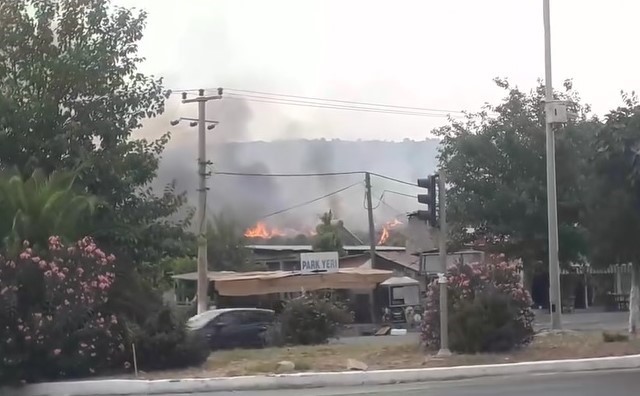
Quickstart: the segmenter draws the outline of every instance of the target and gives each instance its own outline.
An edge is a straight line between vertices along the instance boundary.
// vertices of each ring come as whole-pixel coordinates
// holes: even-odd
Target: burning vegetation
[[[403,223],[397,219],[392,219],[384,224],[383,227],[380,237],[377,244],[379,245],[383,245],[388,241],[391,234],[391,230],[395,229],[400,226],[404,224],[405,223]]]
[[[260,221],[251,227],[246,229],[244,233],[244,237],[254,240],[263,240],[269,243],[300,242],[307,242],[318,233],[313,229],[302,230],[294,228],[280,228],[268,225],[265,221]],[[397,244],[398,240],[398,236],[397,229],[405,224],[401,221],[395,218],[383,224],[379,237],[377,241],[377,245],[393,244]],[[363,237],[365,241],[368,239],[365,234]],[[358,240],[355,244],[362,242]],[[345,243],[350,244],[346,240]]]
[[[309,237],[313,236],[317,233],[313,230],[303,231],[291,228],[283,228],[271,227],[261,220],[253,226],[244,231],[244,236],[253,239],[270,239],[279,237],[282,238],[293,238],[302,235]]]

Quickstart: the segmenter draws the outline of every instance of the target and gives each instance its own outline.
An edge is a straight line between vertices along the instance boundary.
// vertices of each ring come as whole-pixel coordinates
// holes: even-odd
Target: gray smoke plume
[[[253,115],[248,104],[242,100],[210,101],[207,106],[208,118],[220,121],[216,128],[207,132],[207,157],[212,163],[211,170],[245,173],[318,173],[367,170],[414,182],[416,178],[425,176],[435,169],[437,140],[392,142],[370,141],[314,140],[294,139],[304,135],[305,124],[298,121],[291,121],[281,135],[290,140],[257,141],[261,132],[248,129]],[[253,224],[267,214],[288,208],[364,180],[364,175],[325,177],[289,177],[283,178],[226,176],[213,174],[208,180],[208,210],[212,213],[223,211],[230,212],[246,226]],[[184,122],[173,128],[169,126],[169,121],[183,114],[184,108],[172,102],[167,105],[167,114],[146,123],[143,133],[151,137],[172,129],[172,139],[163,154],[157,179],[153,186],[160,190],[168,181],[177,180],[177,189],[187,191],[190,202],[194,207],[197,202],[197,128],[190,127]],[[359,185],[344,192],[312,204],[303,206],[268,218],[266,222],[273,227],[306,230],[314,229],[319,215],[330,210],[352,230],[366,230],[367,215],[363,203],[363,186]],[[374,177],[372,181],[376,222],[379,226],[399,214],[417,209],[417,202],[409,198],[385,193],[383,204],[378,201],[386,189],[416,195],[417,189]],[[185,116],[195,116],[195,107]]]

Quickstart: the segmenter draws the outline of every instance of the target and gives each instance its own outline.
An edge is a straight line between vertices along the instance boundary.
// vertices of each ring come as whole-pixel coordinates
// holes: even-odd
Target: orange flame
[[[250,238],[259,238],[268,239],[279,236],[284,236],[285,234],[284,232],[276,228],[270,228],[263,222],[258,222],[256,225],[250,228],[245,231],[244,236]]]
[[[382,234],[381,235],[378,242],[378,245],[381,245],[385,243],[389,238],[390,234],[390,230],[391,230],[403,224],[402,222],[396,219],[393,219],[393,220],[386,222],[383,226]]]
[[[300,235],[315,236],[316,232],[313,228],[305,232],[290,228],[280,229],[281,228],[270,227],[264,222],[260,221],[252,227],[244,231],[244,236],[248,238],[255,238],[270,239],[276,237],[294,237]]]

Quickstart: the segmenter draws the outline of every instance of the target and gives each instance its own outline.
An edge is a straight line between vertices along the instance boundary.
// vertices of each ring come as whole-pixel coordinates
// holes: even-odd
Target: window
[[[281,269],[279,261],[268,261],[265,263],[269,271],[278,271]]]
[[[273,319],[273,313],[266,311],[244,311],[243,323],[248,324],[271,322]]]
[[[283,267],[284,271],[299,271],[300,269],[300,262],[298,261],[286,261],[283,263]]]
[[[217,320],[211,320],[219,316],[219,312],[214,310],[211,311],[208,311],[197,315],[189,319],[186,324],[188,328],[194,329],[198,329],[203,327],[211,322],[215,322]]]
[[[240,311],[233,311],[231,312],[227,312],[220,315],[213,321],[211,321],[215,324],[233,325],[241,323],[241,319],[239,315]]]

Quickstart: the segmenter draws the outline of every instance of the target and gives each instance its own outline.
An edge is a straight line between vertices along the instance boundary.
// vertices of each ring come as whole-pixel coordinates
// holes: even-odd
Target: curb
[[[260,390],[317,388],[322,387],[341,387],[365,385],[386,385],[402,383],[437,381],[474,378],[480,377],[551,373],[564,373],[603,370],[626,369],[640,368],[640,355],[628,355],[630,356],[530,362],[484,365],[392,370],[382,370],[359,372],[300,373],[275,375],[196,379],[138,380],[102,380],[32,384],[19,388],[0,388],[0,393],[4,396],[83,396],[87,395],[104,396],[147,395],[160,394]]]

